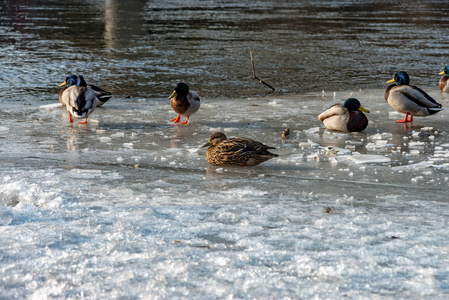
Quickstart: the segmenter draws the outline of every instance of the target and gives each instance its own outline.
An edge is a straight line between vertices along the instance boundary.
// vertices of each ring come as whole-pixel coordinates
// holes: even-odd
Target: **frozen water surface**
[[[334,102],[313,93],[294,96],[276,95],[278,109],[271,110],[273,98],[205,99],[202,109],[191,118],[191,126],[171,126],[167,120],[174,115],[165,99],[125,99],[116,97],[103,108],[96,109],[89,125],[69,124],[64,108],[43,103],[8,114],[8,129],[1,132],[2,164],[0,185],[1,205],[1,292],[5,297],[36,298],[56,297],[73,298],[144,297],[265,298],[271,296],[301,298],[343,298],[398,297],[443,298],[448,292],[448,227],[449,139],[445,125],[447,110],[428,118],[417,118],[412,126],[394,123],[386,117],[390,109],[382,99],[382,89],[352,93],[366,106],[377,113],[370,114],[370,124],[365,132],[348,134],[325,131],[316,117],[320,109]],[[229,136],[246,136],[276,147],[279,157],[254,168],[214,167],[207,165],[204,149],[199,148],[215,130],[225,131]],[[423,143],[419,153],[411,155],[411,142]],[[290,137],[283,140],[280,135],[286,125],[291,129]],[[366,146],[379,140],[389,147],[372,148]],[[228,107],[239,107],[239,121],[235,112]],[[350,92],[337,93],[343,100]]]
[[[449,96],[441,94],[436,85],[445,63],[448,24],[446,11],[436,1],[413,1],[405,3],[354,1],[331,3],[324,1],[261,1],[249,4],[236,1],[125,1],[82,1],[91,9],[85,14],[79,15],[79,1],[42,1],[38,6],[10,0],[0,4],[0,90],[0,275],[0,299],[194,299],[447,299],[449,295],[449,147],[448,118]],[[214,167],[207,164],[203,145],[214,131],[223,131],[230,137],[245,136],[275,147],[278,157],[253,168]],[[393,121],[403,117],[388,106],[383,97],[385,84],[399,68],[409,71],[413,82],[427,91],[446,109],[432,117],[416,118],[412,124],[398,124]],[[111,100],[92,114],[87,125],[69,124],[67,112],[58,103],[59,85],[69,73],[78,73],[115,94]],[[325,130],[316,117],[324,108],[354,96],[370,111],[368,128],[364,132],[347,134]],[[168,120],[175,117],[167,98],[178,80],[186,80],[202,97],[201,110],[190,118],[191,126],[173,126]],[[252,80],[248,50],[254,49],[258,75],[276,87],[276,91],[265,95],[266,87]],[[289,138],[280,138],[285,127],[291,128]],[[417,19],[416,6],[423,14]]]

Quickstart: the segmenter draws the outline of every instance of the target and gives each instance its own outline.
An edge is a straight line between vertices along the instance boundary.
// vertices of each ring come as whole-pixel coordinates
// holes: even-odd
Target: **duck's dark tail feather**
[[[109,100],[112,96],[112,95],[110,92],[106,91],[99,87],[91,84],[89,84],[90,88],[94,91],[96,96],[98,99],[99,100],[104,103],[105,102]]]

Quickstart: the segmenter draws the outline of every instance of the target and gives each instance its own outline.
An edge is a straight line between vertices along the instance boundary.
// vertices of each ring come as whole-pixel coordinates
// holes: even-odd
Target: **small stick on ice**
[[[257,80],[261,83],[265,85],[271,89],[273,91],[276,89],[274,88],[265,82],[261,79],[256,76],[254,62],[253,57],[252,53],[253,55],[254,50],[250,50],[251,63],[252,65],[253,78]]]

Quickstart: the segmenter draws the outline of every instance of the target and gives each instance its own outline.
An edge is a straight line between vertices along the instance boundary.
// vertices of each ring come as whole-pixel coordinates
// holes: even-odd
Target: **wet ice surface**
[[[2,113],[9,121],[0,127],[1,156],[0,195],[1,294],[8,299],[13,297],[39,299],[47,297],[66,298],[138,298],[150,296],[165,298],[337,298],[410,297],[444,299],[449,292],[448,227],[449,139],[446,123],[448,110],[427,118],[417,118],[412,125],[395,124],[394,120],[399,118],[383,100],[383,90],[364,90],[355,92],[323,93],[232,99],[204,99],[200,111],[191,118],[191,126],[171,126],[167,120],[174,116],[167,99],[115,98],[94,112],[88,125],[69,124],[67,113],[53,101],[43,101],[34,105],[5,107]],[[276,147],[279,157],[253,168],[212,167],[207,165],[204,149],[199,149],[213,131],[224,131],[229,137],[246,136]],[[322,109],[349,96],[356,97],[371,111],[366,132],[349,134],[326,131],[316,117]],[[449,101],[434,89],[430,93],[446,107]],[[290,127],[290,137],[282,141],[281,135],[285,127]]]

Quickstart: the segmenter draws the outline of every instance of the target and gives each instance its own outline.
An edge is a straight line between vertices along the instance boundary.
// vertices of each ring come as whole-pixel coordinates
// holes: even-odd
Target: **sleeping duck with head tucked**
[[[279,156],[268,151],[270,149],[275,149],[275,148],[247,138],[237,137],[228,139],[224,133],[216,132],[211,134],[209,141],[201,147],[209,147],[207,150],[206,157],[209,164],[219,166],[254,166],[264,162],[270,159]]]
[[[358,100],[354,98],[349,98],[342,104],[335,104],[319,115],[318,118],[324,124],[327,129],[332,130],[344,132],[357,132],[365,130],[368,124],[368,120],[363,112],[369,112],[367,109],[363,108]]]
[[[59,86],[66,86],[69,80],[71,85],[65,88],[60,92],[59,97],[60,102],[65,105],[70,117],[70,123],[73,123],[73,117],[80,119],[84,119],[86,120],[78,122],[81,124],[86,124],[88,116],[94,111],[97,106],[98,99],[92,89],[88,89],[87,84],[83,77],[84,76],[76,76],[76,83],[71,82],[71,80],[75,80],[74,77],[67,77],[65,82]]]
[[[200,107],[200,98],[196,92],[190,91],[188,85],[180,81],[176,86],[173,92],[169,98],[171,99],[171,106],[174,111],[178,114],[176,118],[169,120],[175,123],[181,123],[179,124],[189,125],[188,121],[190,116],[198,111]],[[181,115],[188,118],[183,122],[181,122]]]
[[[437,113],[443,109],[441,104],[437,103],[435,99],[434,99],[421,89],[415,86],[409,85],[410,80],[409,76],[406,72],[400,71],[393,76],[395,77],[386,83],[393,83],[386,88],[384,96],[388,104],[397,111],[405,114],[404,119],[396,121],[398,123],[413,122],[413,116],[428,116]]]

